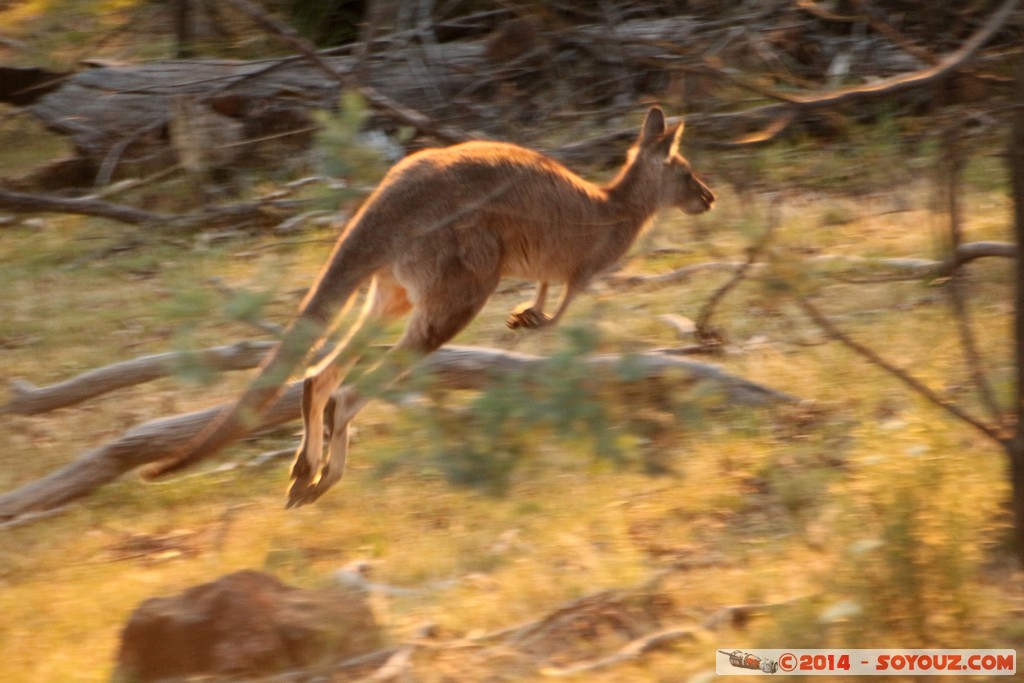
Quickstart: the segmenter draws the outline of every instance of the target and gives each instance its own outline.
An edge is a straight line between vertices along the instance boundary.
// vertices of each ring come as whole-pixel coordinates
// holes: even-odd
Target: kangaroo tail
[[[144,478],[156,478],[187,467],[215,453],[255,428],[266,408],[279,397],[292,371],[307,358],[329,332],[333,320],[342,316],[350,307],[361,284],[383,265],[381,254],[374,254],[372,258],[362,249],[346,249],[346,240],[343,236],[301,307],[299,314],[289,326],[275,350],[263,361],[258,374],[238,401],[226,409],[179,451],[143,471]],[[342,312],[336,311],[340,303]]]

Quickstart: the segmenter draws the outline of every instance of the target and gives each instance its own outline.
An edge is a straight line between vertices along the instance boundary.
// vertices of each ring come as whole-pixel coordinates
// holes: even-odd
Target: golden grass
[[[744,628],[722,628],[630,664],[572,679],[594,681],[673,681],[708,675],[716,647],[886,646],[1024,646],[1020,576],[1007,559],[1003,455],[992,445],[823,335],[781,294],[758,279],[744,283],[724,302],[715,319],[738,345],[760,336],[760,344],[714,360],[736,373],[818,403],[818,410],[709,410],[678,416],[635,414],[631,406],[611,406],[609,428],[618,432],[627,459],[620,465],[595,457],[586,439],[561,439],[549,429],[525,430],[527,448],[502,497],[448,484],[429,456],[439,450],[456,450],[474,427],[470,419],[438,446],[429,412],[375,404],[359,420],[347,479],[314,507],[282,510],[287,464],[219,471],[207,467],[169,483],[145,484],[128,476],[54,518],[0,531],[0,673],[7,682],[94,681],[108,677],[120,630],[137,603],[243,568],[266,568],[292,584],[318,585],[351,559],[373,559],[376,581],[417,592],[376,599],[379,618],[396,641],[426,621],[437,622],[448,637],[491,631],[538,618],[561,604],[604,588],[632,587],[673,562],[693,563],[664,584],[673,602],[669,622],[696,625],[721,606],[743,603],[785,603]],[[203,247],[191,239],[145,236],[127,252],[109,249],[127,239],[125,231],[97,221],[47,216],[43,226],[6,228],[0,247],[0,332],[3,379],[24,378],[40,384],[134,355],[231,341],[254,335],[244,324],[225,318],[224,299],[205,282],[215,274],[234,287],[272,293],[264,317],[283,323],[330,247],[326,242],[274,248],[274,238],[255,236]],[[925,282],[854,284],[824,278],[814,281],[821,304],[846,330],[943,393],[976,411],[944,290]],[[44,474],[138,422],[215,403],[235,394],[244,377],[205,387],[170,378],[39,417],[5,416],[0,424],[0,489],[6,491]],[[942,229],[918,186],[856,200],[801,194],[784,200],[774,250],[790,259],[817,253],[881,256],[932,256]],[[693,316],[725,276],[715,273],[680,286],[619,292],[600,285],[578,301],[565,325],[598,329],[600,351],[636,350],[679,343],[658,314]],[[636,272],[659,272],[702,261],[736,259],[764,226],[763,209],[739,206],[726,190],[720,211],[700,220],[707,237],[695,241],[690,220],[665,219],[650,245],[678,250],[629,264]],[[1004,263],[980,262],[969,267],[975,324],[989,367],[1005,392],[1010,364],[1008,271]],[[485,680],[489,675],[540,681],[536,667],[511,653],[441,652],[417,657],[422,680]],[[566,348],[564,333],[514,334],[502,326],[507,310],[531,294],[503,290],[458,341],[547,354]],[[1005,239],[1009,205],[1003,196],[980,189],[971,196],[970,238]],[[125,557],[124,540],[138,534],[186,539],[158,556]],[[654,477],[643,473],[643,454],[656,454],[672,473]],[[248,455],[286,443],[277,438],[234,448],[229,456]],[[909,210],[886,212],[898,198]]]

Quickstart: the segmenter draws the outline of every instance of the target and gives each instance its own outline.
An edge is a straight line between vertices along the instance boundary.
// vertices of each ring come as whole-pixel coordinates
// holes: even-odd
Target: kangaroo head
[[[715,201],[715,195],[707,185],[694,173],[689,163],[679,152],[679,144],[684,128],[683,122],[678,123],[672,130],[667,128],[664,114],[660,108],[653,106],[646,116],[637,145],[638,161],[642,158],[653,166],[659,165],[660,189],[660,203],[664,206],[673,206],[689,214],[700,214],[712,208]]]

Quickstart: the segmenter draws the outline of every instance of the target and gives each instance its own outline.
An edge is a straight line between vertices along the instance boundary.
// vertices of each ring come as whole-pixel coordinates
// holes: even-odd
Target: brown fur
[[[248,424],[277,396],[288,375],[326,335],[364,282],[372,282],[363,312],[347,338],[307,374],[303,402],[305,436],[293,466],[288,507],[313,502],[342,476],[348,441],[348,424],[367,400],[349,384],[340,387],[375,329],[411,311],[411,318],[399,342],[383,361],[362,372],[362,382],[381,389],[407,373],[410,360],[434,351],[461,331],[479,312],[504,276],[538,281],[537,298],[511,312],[508,326],[537,329],[556,323],[579,290],[621,258],[658,209],[674,206],[692,214],[711,209],[715,196],[693,173],[677,149],[683,125],[667,131],[662,110],[652,107],[619,175],[603,186],[592,184],[541,153],[502,142],[473,142],[419,152],[396,164],[351,220],[279,347],[237,404],[193,444],[155,468],[153,476],[173,471],[208,456],[245,432]],[[564,284],[563,294],[553,316],[543,312],[549,283]],[[330,440],[326,458],[322,450],[325,416]]]

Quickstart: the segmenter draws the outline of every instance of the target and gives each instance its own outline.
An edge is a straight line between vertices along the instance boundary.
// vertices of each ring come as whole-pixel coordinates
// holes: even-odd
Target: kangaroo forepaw
[[[513,310],[508,316],[506,320],[507,326],[511,329],[539,329],[545,327],[551,320],[550,316],[531,307],[520,310]]]

